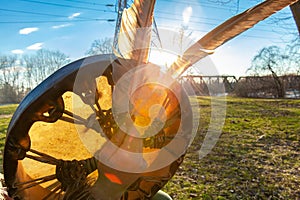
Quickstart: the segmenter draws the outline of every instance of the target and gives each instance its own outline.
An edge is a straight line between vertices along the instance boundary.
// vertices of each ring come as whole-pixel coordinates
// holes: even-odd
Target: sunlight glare
[[[177,57],[177,55],[171,53],[164,50],[158,49],[152,49],[149,56],[149,61],[160,66],[167,67],[169,67],[172,63],[176,61]]]
[[[191,6],[187,6],[189,7],[186,7],[182,13],[183,20],[184,24],[188,24],[192,15],[193,11],[192,7]]]

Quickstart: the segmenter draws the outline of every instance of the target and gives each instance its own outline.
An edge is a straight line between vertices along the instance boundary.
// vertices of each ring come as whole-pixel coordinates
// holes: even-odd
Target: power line
[[[164,17],[158,16],[154,18],[159,19],[163,19],[165,20],[177,22],[183,20],[180,18],[174,18]],[[214,26],[218,24],[216,23],[203,22],[192,20],[188,21],[195,24],[203,24],[210,25],[214,25]]]
[[[48,5],[52,6],[65,7],[70,8],[74,8],[88,10],[95,11],[100,12],[98,11],[104,12],[108,12],[115,13],[115,11],[104,10],[102,9],[91,8],[87,7],[77,6],[62,4],[54,3],[44,2],[32,0],[18,0],[21,1],[33,3]]]
[[[240,3],[236,3],[238,4],[233,6],[225,5],[225,3],[219,4],[217,2],[215,3],[210,3],[206,2],[204,3],[203,1],[199,2],[195,1],[191,1],[189,0],[188,2],[184,1],[180,1],[172,0],[171,2],[177,4],[190,5],[207,8],[212,8],[226,11],[233,10],[231,11],[236,11],[238,6],[238,9],[244,11],[248,9],[252,8],[257,5],[258,5],[259,2],[261,2],[261,1],[257,2],[252,5],[251,5],[248,7],[242,7],[241,8]],[[165,2],[170,2],[169,0],[159,0]],[[220,7],[217,6],[219,5]]]
[[[69,16],[60,15],[45,13],[33,12],[21,10],[17,10],[7,9],[0,8],[0,10],[8,12],[20,13],[27,14],[31,14],[44,16],[55,17],[67,18]],[[189,21],[195,24],[202,24],[211,25],[215,26],[219,24],[215,23],[204,22],[193,20],[191,20]],[[171,21],[176,20],[182,20],[177,18],[160,17],[156,17],[156,18],[163,19]],[[83,17],[78,16],[77,19],[82,19],[95,21],[96,19],[89,18]],[[219,20],[211,18],[200,17],[197,19],[208,19],[212,20],[219,21]],[[272,32],[274,31],[259,29],[255,29],[258,31]],[[164,14],[171,15],[171,13],[164,12],[160,12],[159,10],[159,12]],[[178,15],[173,15],[176,16]],[[111,19],[110,21],[112,21]]]
[[[54,23],[58,22],[57,23],[76,22],[81,22],[96,21],[100,21],[113,22],[116,20],[114,19],[90,19],[92,20],[87,19],[85,20],[72,20],[74,21],[66,20],[57,20],[49,21],[51,20],[45,21],[0,21],[0,24],[11,24],[28,23]]]
[[[56,20],[38,21],[0,21],[1,24],[18,23],[43,23],[64,22],[80,22],[97,21],[102,21],[113,22],[116,20],[114,19],[105,19],[89,18],[81,17],[79,16],[75,18],[78,20]],[[52,14],[47,13],[33,12],[21,10],[17,10],[7,9],[0,8],[1,11],[12,12],[16,13],[29,14],[40,15],[44,16],[53,17],[67,18],[68,16]]]
[[[221,10],[228,11],[228,9],[232,9],[236,10],[236,7],[224,6],[222,4],[222,7],[210,6],[216,4],[212,4],[202,3],[204,2],[199,3],[194,1],[187,1],[189,2],[179,1],[173,0],[172,3],[175,4],[183,4],[187,6],[187,5],[191,5],[206,8],[210,8],[217,9]],[[179,16],[171,12],[169,12],[158,10],[155,11],[159,13],[160,14],[166,14],[172,16]],[[223,22],[224,20],[224,18],[220,19],[213,18],[197,17],[192,17],[201,19],[199,18],[210,20],[219,21]],[[267,28],[271,27],[269,25],[261,24],[259,25]],[[161,0],[159,1],[170,2],[167,0]],[[244,10],[249,9],[249,7],[245,8],[241,8]],[[258,5],[256,4],[252,6],[251,7]],[[266,22],[267,19],[263,21]],[[240,5],[239,8],[240,9],[241,9]],[[292,20],[292,17],[291,18]]]
[[[268,37],[253,35],[241,34],[238,36],[243,37],[250,38],[265,39],[271,39],[276,40],[279,38],[272,37]],[[209,31],[201,29],[192,29],[188,31],[193,31],[205,33],[205,34],[209,32]],[[168,26],[164,26],[164,28],[167,28],[174,29],[174,27]]]
[[[220,24],[216,23],[202,22],[200,21],[191,20],[188,22],[191,22],[193,24],[197,24],[202,25],[202,24],[214,26],[214,27],[219,25]],[[176,18],[160,17],[155,17],[156,19],[159,18],[157,19],[162,19],[164,20],[177,22],[181,20],[181,19]],[[256,31],[269,32],[275,33],[273,32],[275,31],[271,30],[261,29],[255,28]]]
[[[207,20],[216,21],[220,23],[224,22],[224,18],[222,19],[213,18],[203,17],[190,17],[193,19],[198,19]],[[175,16],[176,17],[179,16],[173,13],[169,12],[168,12],[157,10],[158,14],[165,14],[173,17],[172,18],[173,20]],[[270,26],[268,25],[261,24],[259,25],[265,27],[270,28]],[[213,25],[217,25],[219,24],[215,24]],[[207,23],[209,22],[204,22]],[[264,30],[266,29],[261,29]],[[181,20],[180,18],[179,20]]]
[[[109,7],[113,7],[116,5],[112,4],[107,4],[95,3],[83,1],[77,0],[64,0],[62,1],[74,2],[83,4],[87,5],[91,5],[95,6],[96,5]]]
[[[54,6],[69,7],[85,9],[92,10],[107,12],[114,12],[115,11],[100,10],[92,8],[75,6],[71,6],[63,4],[44,2],[33,0],[18,0],[21,1],[50,5]],[[31,11],[16,10],[6,9],[0,8],[0,10],[10,12],[22,13],[27,14],[31,14],[47,16],[52,17],[63,17],[65,18],[67,16],[52,14],[47,13],[29,12]],[[179,16],[174,14],[174,13],[162,11],[158,10],[157,12],[160,14],[164,14],[175,17],[171,17],[173,18],[160,16],[156,17],[157,18],[162,19],[170,21],[176,20],[176,23],[177,21],[182,19],[174,18]],[[61,20],[59,21],[1,21],[0,23],[41,23],[60,22],[71,22],[69,21]],[[105,21],[112,22],[116,20],[112,19],[95,19],[82,17],[78,16],[77,18],[83,20],[72,20],[72,22],[76,22],[95,21]],[[63,1],[75,2],[93,5],[110,6],[110,4],[102,4],[96,3],[86,2],[79,0],[65,0]],[[196,24],[204,24],[213,26],[217,26],[218,24],[217,23],[203,22],[195,20],[190,20],[191,23]],[[221,19],[202,17],[194,17],[191,19],[201,19],[217,21],[219,22]],[[254,29],[258,31],[270,32],[274,32],[274,31],[262,29],[256,29],[258,28]],[[176,3],[182,3],[184,2],[173,1]],[[167,1],[165,0],[160,0],[163,1]],[[202,2],[201,5],[203,4]]]
[[[187,5],[191,5],[201,7],[212,8],[222,10],[227,10],[228,12],[228,9],[232,9],[236,10],[236,6],[226,6],[222,5],[222,7],[218,7],[214,4],[204,3],[203,2],[199,3],[194,1],[187,1],[189,2],[183,1],[175,1],[173,0],[172,3],[182,4]],[[169,0],[168,0],[161,0],[159,1],[170,2]],[[240,9],[244,9],[245,10],[249,8],[241,8],[240,6]]]
[[[164,14],[172,16],[178,16],[178,14],[176,14],[173,12],[169,12],[158,10],[156,10],[156,13],[159,14]],[[208,20],[216,21],[225,20],[220,18],[218,18],[220,19],[216,18],[202,17],[194,17],[192,18],[196,18]]]
[[[49,5],[60,6],[67,7],[71,7],[84,9],[101,11],[106,12],[113,12],[115,11],[100,10],[91,8],[74,6],[69,6],[64,4],[60,4],[44,2],[33,0],[19,0],[22,1],[36,3],[44,4]],[[193,19],[197,18],[198,19],[202,19],[218,21],[223,20],[223,19],[210,18],[200,17],[193,17]],[[94,4],[98,5],[98,4],[89,2],[86,2],[78,0],[63,0],[66,1],[72,2],[72,1],[76,2],[80,2],[82,3],[94,5]],[[178,16],[173,14],[175,13],[166,12],[162,11],[157,11],[161,14],[165,14],[171,16]],[[202,24],[213,25],[217,25],[219,24],[215,24],[207,22],[202,22]],[[271,32],[273,31],[268,30],[260,29],[260,31]],[[99,4],[103,6],[103,5],[107,6],[107,5],[111,6],[114,4]],[[226,9],[218,7],[212,7],[215,8],[219,8],[225,10],[227,10]],[[262,24],[259,25],[261,26],[265,26],[269,28],[270,27]],[[176,3],[182,3],[184,2],[174,1]],[[198,23],[199,22],[193,21],[191,22],[196,23]],[[165,18],[170,20],[169,18],[165,17]],[[160,0],[163,1],[167,1],[165,0]],[[203,6],[203,3],[200,4]],[[195,2],[194,4],[196,5]],[[83,19],[82,17],[81,19]],[[87,19],[86,17],[85,19]],[[256,30],[258,30],[257,28]]]
[[[60,15],[45,13],[33,12],[21,10],[17,10],[7,9],[0,8],[1,11],[12,12],[16,13],[29,14],[39,15],[51,17],[59,17],[66,18],[69,16]],[[87,19],[91,20],[91,18],[87,18],[78,16],[78,17],[75,18],[83,19]]]
[[[45,16],[54,17],[58,17],[67,18],[68,16],[53,14],[45,13],[33,12],[29,11],[19,10],[6,9],[0,8],[0,10],[8,12],[20,13],[25,14],[31,14]],[[78,17],[75,18],[82,19],[95,20],[91,18],[87,18],[78,16]],[[201,23],[211,25],[218,25],[216,24],[205,22],[199,22],[199,23]],[[157,17],[157,18],[166,19],[175,19],[173,18],[161,17]],[[162,13],[170,15],[170,13],[162,12]],[[198,23],[198,22],[199,21],[193,21],[191,22],[197,23]],[[214,20],[219,21],[216,19],[209,18],[212,20]],[[205,19],[210,19],[208,18],[202,18]],[[178,20],[180,20],[179,18]]]

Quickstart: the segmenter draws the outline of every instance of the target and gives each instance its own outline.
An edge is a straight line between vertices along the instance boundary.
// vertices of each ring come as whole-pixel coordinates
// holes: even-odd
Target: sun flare
[[[149,60],[151,62],[160,66],[164,67],[168,67],[174,62],[175,62],[178,56],[179,55],[174,54],[170,52],[164,51],[166,50],[156,49],[152,49],[150,53]]]

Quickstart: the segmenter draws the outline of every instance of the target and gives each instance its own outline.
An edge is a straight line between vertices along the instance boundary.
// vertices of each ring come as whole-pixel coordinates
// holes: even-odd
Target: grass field
[[[2,162],[4,143],[5,145],[6,130],[9,123],[11,117],[17,107],[17,105],[15,104],[12,104],[8,105],[4,105],[0,106],[0,157],[1,155],[0,160],[1,166],[0,171],[2,174]]]
[[[227,98],[227,107],[225,124],[220,138],[211,153],[199,161],[198,152],[209,124],[211,107],[209,98],[198,98],[191,99],[200,103],[201,107],[200,127],[197,135],[187,154],[183,163],[173,178],[163,189],[175,199],[297,199],[300,195],[300,113],[300,100],[280,100]],[[10,119],[10,115],[15,109],[17,105],[7,105],[5,106],[0,106],[0,137],[1,153],[3,149],[6,128]]]
[[[244,99],[234,98],[227,98],[227,104],[226,119],[222,134],[217,144],[210,154],[199,161],[198,154],[202,141],[202,134],[197,135],[185,158],[184,162],[171,181],[166,185],[164,190],[168,192],[175,199],[296,199],[300,197],[300,118],[300,100]],[[198,98],[201,105],[201,126],[198,132],[200,133],[206,132],[209,122],[210,112],[209,99],[205,98]]]

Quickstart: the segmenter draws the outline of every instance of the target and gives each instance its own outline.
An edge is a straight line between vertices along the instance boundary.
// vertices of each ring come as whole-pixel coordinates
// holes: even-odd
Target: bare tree
[[[300,42],[300,38],[298,35],[287,47],[287,52],[290,57],[289,61],[291,62],[288,64],[294,68],[297,75],[299,75],[300,73]]]
[[[26,68],[26,75],[25,75],[28,82],[29,87],[32,87],[38,84],[58,69],[69,62],[69,58],[63,53],[59,51],[45,50],[44,49],[37,51],[36,54],[23,56],[23,64]]]
[[[287,48],[288,50],[288,54],[289,54],[291,59],[290,60],[290,65],[294,67],[296,72],[296,75],[300,75],[300,38],[298,35],[291,43]],[[295,85],[294,83],[294,89],[298,89],[296,90],[300,91],[300,84]]]
[[[103,38],[105,39],[100,39],[94,40],[90,48],[86,53],[88,55],[106,54],[112,53],[113,49],[113,39],[111,38]]]
[[[13,85],[15,85],[15,83],[18,77],[17,71],[15,69],[16,65],[15,67],[17,61],[17,57],[15,56],[9,56],[3,55],[1,56],[0,57],[0,65],[1,75],[1,79],[3,83],[7,83]]]
[[[0,58],[0,78],[1,82],[0,87],[0,94],[1,92],[0,99],[0,103],[17,103],[19,100],[19,92],[20,94],[18,83],[20,76],[20,68],[17,64],[17,57],[15,56],[11,56],[1,55]]]
[[[271,47],[266,47],[261,50],[253,59],[252,61],[252,65],[248,70],[248,72],[252,73],[254,75],[270,75],[273,77],[274,83],[274,87],[276,88],[278,97],[284,97],[284,93],[285,93],[283,84],[279,77],[279,75],[281,75],[285,74],[289,71],[290,67],[287,64],[289,60],[289,56],[285,54],[286,53],[279,48],[280,47],[274,46],[269,46]]]

